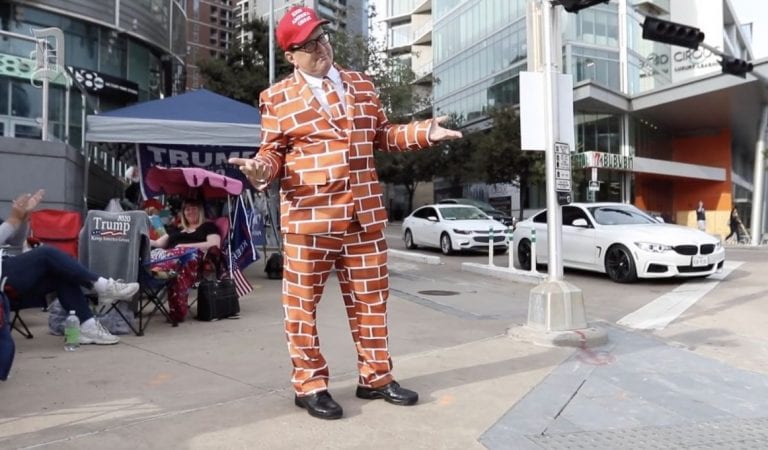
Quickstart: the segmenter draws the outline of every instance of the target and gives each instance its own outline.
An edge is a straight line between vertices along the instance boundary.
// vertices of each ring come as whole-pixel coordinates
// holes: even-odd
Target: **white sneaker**
[[[113,301],[131,298],[139,291],[139,285],[137,282],[125,283],[119,280],[110,279],[107,280],[107,286],[101,290],[95,289],[99,297],[99,303],[104,304],[111,304]]]
[[[85,323],[81,325],[79,341],[81,345],[87,344],[108,345],[116,344],[119,342],[119,338],[113,335],[100,324],[96,319]]]

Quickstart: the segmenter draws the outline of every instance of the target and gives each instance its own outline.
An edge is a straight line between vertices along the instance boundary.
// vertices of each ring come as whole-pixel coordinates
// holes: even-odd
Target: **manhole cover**
[[[442,296],[448,296],[457,295],[460,293],[455,291],[439,290],[425,290],[423,291],[418,291],[418,293],[423,295]]]

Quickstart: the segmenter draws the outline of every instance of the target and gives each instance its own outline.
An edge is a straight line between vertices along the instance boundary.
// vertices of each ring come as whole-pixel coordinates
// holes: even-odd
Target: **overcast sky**
[[[768,8],[766,8],[766,3],[762,0],[730,0],[734,8],[740,23],[744,24],[752,22],[752,47],[755,59],[760,59],[768,56]]]

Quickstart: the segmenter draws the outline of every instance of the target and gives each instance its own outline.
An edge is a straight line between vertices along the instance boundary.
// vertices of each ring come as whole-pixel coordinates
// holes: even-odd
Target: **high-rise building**
[[[422,100],[422,104],[412,113],[416,117],[423,118],[432,116],[432,106],[431,102],[433,82],[432,71],[433,62],[432,41],[432,31],[433,25],[431,0],[388,0],[384,6],[383,11],[377,11],[378,16],[374,19],[385,23],[386,43],[388,57],[398,58],[411,68],[416,78],[413,84],[414,97]]]
[[[632,202],[680,224],[692,223],[697,202],[703,199],[712,216],[710,232],[727,234],[727,217],[732,205],[738,206],[743,216],[751,217],[753,209],[762,219],[765,209],[765,172],[753,169],[766,127],[757,120],[768,110],[763,81],[749,74],[745,79],[722,73],[718,55],[702,47],[697,51],[642,39],[642,23],[647,15],[698,27],[706,34],[705,44],[736,57],[752,60],[748,34],[735,14],[730,0],[699,1],[693,0],[613,0],[570,14],[559,8],[562,37],[562,59],[554,62],[559,70],[574,77],[575,170],[584,172],[583,182],[574,186],[574,199],[584,201],[606,200]],[[489,127],[488,109],[502,105],[518,106],[520,97],[519,72],[527,70],[529,45],[526,20],[528,0],[441,0],[431,2],[433,101],[434,115],[457,115],[468,132]],[[418,0],[387,0],[390,54],[403,56],[413,51],[415,27],[413,17],[422,2]],[[520,201],[526,210],[544,207],[544,187]],[[755,73],[768,72],[768,63],[756,62]],[[587,188],[593,176],[600,184],[599,192]],[[491,189],[486,189],[480,197],[492,195]],[[479,192],[466,187],[467,194]]]
[[[229,48],[236,43],[236,32],[235,28],[238,5],[233,5],[233,0],[186,0],[187,14],[187,89],[197,89],[203,85],[203,81],[200,75],[199,65],[203,62],[213,58],[221,58],[225,56]]]
[[[100,0],[0,0],[0,156],[3,175],[0,179],[0,217],[5,217],[11,200],[21,189],[29,191],[47,186],[46,204],[64,209],[81,209],[83,205],[83,168],[86,154],[93,161],[89,168],[95,171],[88,184],[88,196],[95,206],[104,206],[112,194],[122,194],[121,185],[111,176],[125,171],[124,164],[95,146],[86,147],[84,140],[84,117],[97,111],[103,112],[139,102],[183,92],[185,83],[186,13],[181,0],[104,2]],[[48,90],[43,90],[45,76],[48,80]]]
[[[291,6],[300,5],[311,7],[317,12],[318,16],[331,22],[326,27],[332,30],[342,30],[349,34],[367,36],[368,22],[368,0],[272,0],[273,12],[276,23]],[[261,19],[267,20],[270,13],[270,0],[238,0],[235,15],[237,24],[244,24],[254,20]],[[237,36],[242,42],[249,37],[239,29]]]

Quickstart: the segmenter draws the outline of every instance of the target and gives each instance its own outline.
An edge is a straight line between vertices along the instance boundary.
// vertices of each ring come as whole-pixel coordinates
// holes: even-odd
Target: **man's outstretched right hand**
[[[240,171],[244,174],[255,188],[259,190],[262,190],[268,186],[271,173],[270,167],[265,163],[257,159],[243,158],[230,158],[227,162],[239,166]]]

